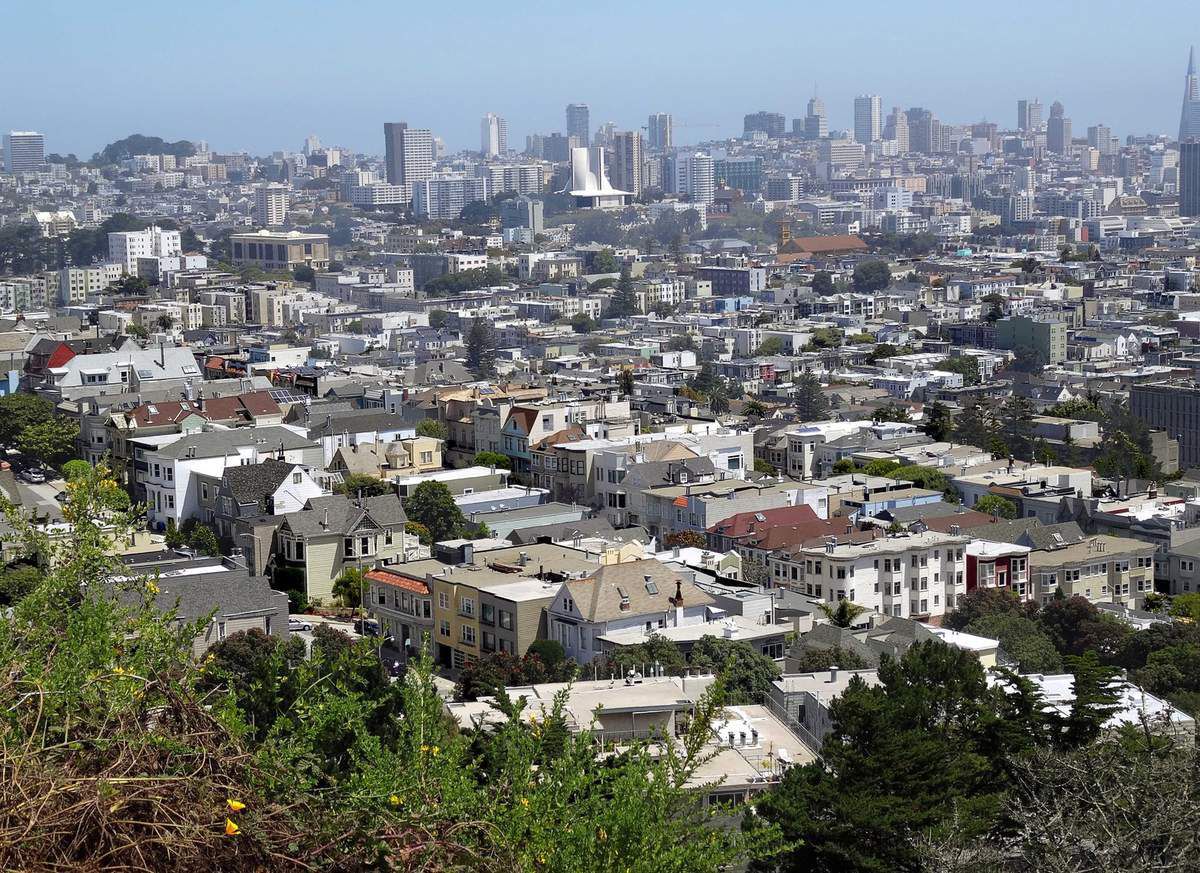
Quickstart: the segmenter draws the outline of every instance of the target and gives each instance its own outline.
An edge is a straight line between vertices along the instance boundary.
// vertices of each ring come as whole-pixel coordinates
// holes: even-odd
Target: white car
[[[289,618],[288,625],[289,632],[307,631],[311,631],[312,625],[305,621]]]

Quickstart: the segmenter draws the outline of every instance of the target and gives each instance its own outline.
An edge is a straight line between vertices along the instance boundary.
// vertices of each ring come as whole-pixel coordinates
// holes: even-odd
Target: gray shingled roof
[[[261,452],[271,452],[279,449],[290,450],[312,447],[314,442],[284,427],[271,426],[267,427],[205,431],[187,435],[174,442],[156,449],[155,453],[165,458],[180,459],[191,457],[201,458],[218,457],[229,453],[238,448],[258,444]]]
[[[587,620],[594,622],[667,612],[675,608],[671,601],[680,582],[685,607],[716,605],[717,601],[687,578],[656,560],[648,559],[603,566],[587,579],[566,583],[579,610]],[[628,595],[629,609],[621,610],[622,590]],[[646,582],[647,575],[658,593],[649,592]]]
[[[292,532],[305,537],[338,534],[344,535],[354,530],[365,516],[381,527],[393,527],[403,525],[407,520],[400,498],[394,494],[362,498],[361,509],[357,500],[352,500],[344,495],[337,495],[309,499],[306,509],[286,515],[285,523]]]
[[[233,498],[239,505],[256,504],[264,513],[267,508],[266,497],[274,493],[289,476],[295,465],[269,458],[259,464],[230,466],[225,470],[223,480]]]

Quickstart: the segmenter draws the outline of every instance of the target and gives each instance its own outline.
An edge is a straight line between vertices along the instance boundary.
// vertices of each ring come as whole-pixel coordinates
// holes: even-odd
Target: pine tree
[[[934,440],[939,442],[948,440],[955,429],[954,421],[947,406],[938,401],[934,401],[925,410],[925,421],[923,428],[925,434]]]
[[[1032,459],[1033,451],[1033,426],[1034,408],[1028,399],[1014,394],[1003,404],[1001,434],[1012,456],[1018,459],[1027,461]]]
[[[796,380],[795,399],[797,415],[801,421],[815,421],[828,419],[829,413],[829,402],[823,393],[820,381],[810,373],[805,373]]]
[[[475,320],[468,334],[467,343],[467,368],[476,379],[487,379],[496,376],[496,339],[494,330],[490,321],[481,318]]]
[[[641,313],[634,288],[629,266],[625,264],[622,268],[616,290],[610,299],[606,317],[613,318],[626,318]]]

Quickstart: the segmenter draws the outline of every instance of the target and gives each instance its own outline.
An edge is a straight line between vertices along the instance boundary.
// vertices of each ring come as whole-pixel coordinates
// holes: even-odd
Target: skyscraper
[[[931,111],[919,107],[909,108],[906,113],[911,151],[916,152],[931,154],[935,151],[935,127],[939,127],[936,119]]]
[[[1051,105],[1047,129],[1047,149],[1053,153],[1063,154],[1069,151],[1072,143],[1072,123],[1070,119],[1065,117],[1064,108],[1058,100]]]
[[[1101,155],[1110,155],[1113,150],[1113,138],[1111,129],[1102,123],[1088,128],[1088,141],[1090,146],[1098,150]]]
[[[697,152],[676,154],[673,164],[673,178],[671,182],[674,192],[689,197],[690,201],[697,204],[708,204],[713,202],[715,194],[715,176],[712,156]]]
[[[1036,132],[1042,127],[1042,105],[1037,98],[1031,100],[1027,99],[1019,100],[1017,106],[1017,128],[1023,132]]]
[[[807,139],[818,139],[828,135],[827,116],[825,106],[822,100],[814,95],[808,102],[804,130],[805,135]]]
[[[1194,138],[1200,138],[1200,79],[1197,75],[1193,47],[1189,53],[1189,59],[1182,105],[1179,135],[1180,142]]]
[[[907,115],[898,107],[894,107],[886,122],[884,130],[884,139],[895,141],[897,154],[904,154],[910,151],[910,139]]]
[[[434,154],[433,136],[431,130],[409,128],[406,122],[384,124],[386,177],[389,184],[407,185],[411,196],[413,183],[431,178],[433,174]]]
[[[321,146],[319,137],[315,134],[311,134],[306,137],[302,151],[306,157],[311,155],[320,150]]]
[[[44,163],[44,138],[42,134],[32,131],[12,131],[3,138],[6,171],[11,174],[37,171]]]
[[[587,104],[573,104],[566,106],[566,133],[568,137],[573,136],[577,138],[578,146],[585,147],[591,142],[590,125],[590,112]]]
[[[614,132],[612,139],[612,183],[615,188],[629,192],[636,196],[640,196],[644,186],[642,175],[642,135],[636,131]]]
[[[1200,139],[1193,138],[1180,144],[1179,189],[1179,214],[1183,216],[1200,217]]]
[[[270,183],[257,186],[255,190],[255,198],[254,217],[256,224],[262,227],[276,227],[285,224],[288,208],[288,190],[286,185]]]
[[[481,119],[481,154],[486,158],[496,157],[503,154],[507,151],[507,123],[505,119],[493,113],[488,113]]]
[[[882,125],[881,98],[877,95],[865,95],[854,98],[854,124],[855,140],[865,145],[878,141],[882,136]]]
[[[755,131],[766,133],[769,138],[780,138],[784,136],[786,128],[786,120],[783,114],[765,111],[744,115],[744,136],[748,138]]]
[[[667,113],[656,113],[649,116],[648,121],[648,144],[650,149],[656,149],[665,150],[673,147],[673,133],[672,116]]]

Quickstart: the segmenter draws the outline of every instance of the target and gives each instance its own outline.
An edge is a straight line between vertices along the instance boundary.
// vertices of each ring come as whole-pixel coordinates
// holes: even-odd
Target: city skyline
[[[815,82],[832,130],[853,130],[853,99],[860,94],[880,94],[883,106],[925,106],[952,124],[986,120],[1010,127],[1016,100],[1036,97],[1046,106],[1061,100],[1078,131],[1103,121],[1118,136],[1176,132],[1179,118],[1179,82],[1191,42],[1200,42],[1200,17],[1183,2],[1162,4],[1156,21],[1126,21],[1121,30],[1126,41],[1154,43],[1157,49],[1132,66],[1106,65],[1081,76],[1062,39],[1065,32],[1082,44],[1112,36],[1101,3],[1084,19],[1071,10],[1037,7],[1037,30],[1020,14],[985,22],[982,12],[956,11],[954,20],[941,18],[930,3],[870,7],[864,11],[877,25],[860,38],[854,65],[846,69],[835,39],[812,41],[798,63],[791,51],[792,28],[780,25],[732,49],[728,61],[712,69],[685,65],[686,51],[663,48],[657,36],[670,27],[670,8],[646,9],[636,30],[622,36],[640,64],[607,69],[601,78],[583,70],[573,41],[538,41],[538,51],[508,58],[500,68],[485,67],[483,58],[497,43],[522,39],[519,17],[455,35],[456,62],[448,65],[438,34],[461,23],[433,10],[398,10],[375,2],[361,5],[355,18],[322,20],[323,45],[353,40],[356,50],[329,63],[263,65],[252,49],[261,34],[249,29],[230,28],[209,40],[172,39],[172,20],[184,28],[184,11],[167,10],[149,22],[134,5],[106,11],[76,2],[10,10],[13,31],[44,34],[64,49],[39,77],[0,79],[0,130],[36,130],[46,135],[46,151],[86,156],[134,131],[170,139],[207,139],[215,149],[259,153],[300,149],[307,134],[317,133],[324,142],[375,155],[381,119],[398,116],[443,138],[451,152],[479,147],[479,118],[492,111],[508,120],[510,147],[520,149],[527,134],[561,131],[567,103],[588,104],[593,129],[610,120],[620,129],[641,129],[652,112],[672,113],[676,140],[679,145],[740,135],[742,115],[763,108],[801,119]],[[291,46],[306,46],[308,15],[271,16],[273,33]],[[735,15],[715,5],[699,24],[698,41],[725,39]],[[579,32],[584,10],[539,9],[547,33]],[[805,32],[836,34],[839,27],[858,26],[832,10],[805,10]],[[37,40],[13,44],[6,59],[13,69],[36,69],[44,61]],[[970,39],[970,54],[957,68],[944,52],[919,52],[920,39],[953,46]],[[1158,21],[1176,16],[1179,42],[1162,45]],[[103,65],[86,42],[99,26],[108,34]],[[404,25],[404,53],[381,49],[396,34],[388,24]],[[114,99],[132,81],[138,81],[141,102]],[[488,14],[483,4],[466,3],[462,21]],[[796,13],[791,7],[766,7],[784,25]],[[493,89],[479,87],[479,78],[498,68]],[[214,66],[214,44],[229,62]],[[914,15],[914,7],[931,7],[929,16]]]

